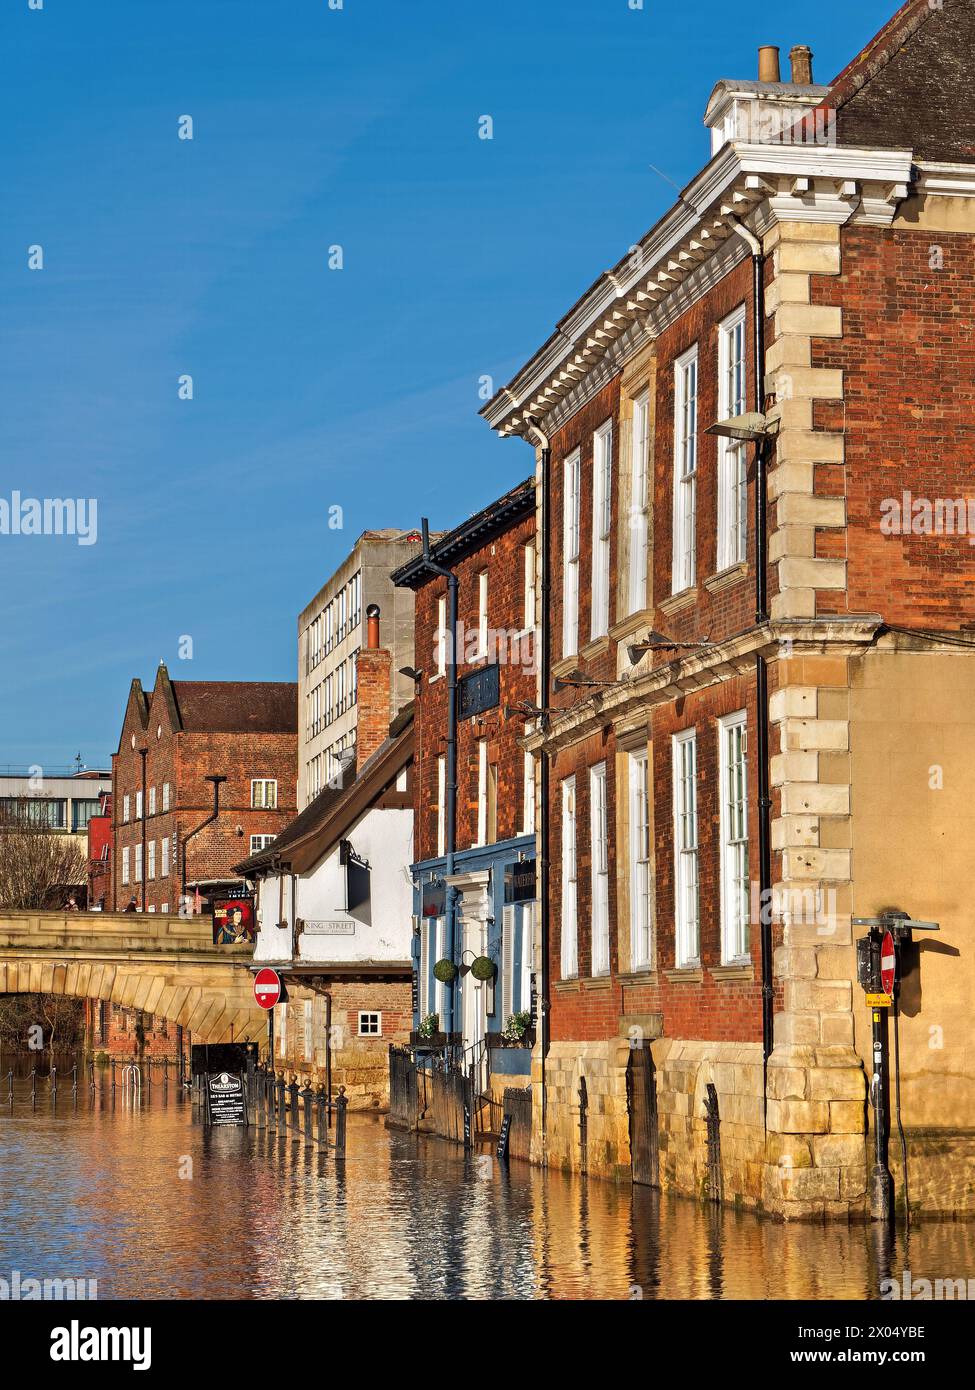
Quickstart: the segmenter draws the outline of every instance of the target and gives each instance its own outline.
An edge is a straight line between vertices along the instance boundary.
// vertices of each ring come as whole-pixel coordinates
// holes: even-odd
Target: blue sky
[[[98,543],[85,547],[66,537],[0,536],[0,764],[102,762],[115,747],[130,679],[150,682],[160,658],[181,679],[296,679],[295,617],[367,526],[453,525],[531,471],[528,446],[495,438],[477,414],[479,378],[505,383],[582,291],[669,207],[674,191],[649,165],[683,185],[709,157],[701,113],[719,76],[754,76],[759,43],[812,45],[817,80],[828,81],[892,13],[896,0],[665,3],[622,0],[348,0],[336,11],[323,0],[45,0],[41,11],[7,0],[0,21],[3,203],[0,244],[0,496],[97,498]],[[178,400],[178,378],[192,374],[194,400]],[[31,245],[43,246],[44,270],[27,269]],[[344,508],[344,530],[328,529],[329,507]],[[478,139],[478,118],[493,117],[494,140]],[[193,117],[193,141],[176,138],[182,115]],[[344,269],[327,268],[331,245],[343,247]],[[193,660],[178,659],[181,635],[193,637]]]

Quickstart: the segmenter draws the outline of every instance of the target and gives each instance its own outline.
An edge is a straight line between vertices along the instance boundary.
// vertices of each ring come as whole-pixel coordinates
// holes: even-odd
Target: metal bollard
[[[336,1108],[336,1156],[344,1158],[346,1146],[346,1115],[348,1103],[345,1093],[345,1087],[340,1085],[338,1097],[335,1104]]]
[[[298,1110],[298,1101],[299,1089],[296,1077],[293,1073],[293,1078],[288,1088],[289,1092],[290,1124],[293,1131],[297,1132],[299,1127]]]
[[[327,1151],[327,1121],[324,1086],[320,1086],[316,1097],[317,1119],[317,1143],[323,1150]]]
[[[57,1070],[56,1066],[52,1065],[49,1078],[49,1081],[52,1097],[56,1097],[57,1093]]]
[[[276,1089],[277,1117],[277,1131],[279,1135],[284,1135],[286,1130],[286,1100],[285,1093],[286,1085],[282,1071],[278,1078]]]
[[[309,1143],[312,1139],[312,1103],[314,1095],[309,1081],[301,1092],[303,1100],[304,1137]]]
[[[7,1077],[8,1085],[8,1103],[13,1104],[13,1070],[9,1069]]]
[[[89,1063],[89,1089],[93,1092],[95,1089],[95,1073],[94,1069],[95,1065],[93,1061]]]
[[[76,1095],[78,1086],[77,1079],[77,1064],[75,1063],[72,1068],[72,1093]]]

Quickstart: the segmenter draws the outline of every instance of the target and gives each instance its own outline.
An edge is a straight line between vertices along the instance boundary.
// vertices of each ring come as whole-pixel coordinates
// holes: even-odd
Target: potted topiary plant
[[[445,984],[453,982],[457,975],[457,968],[453,961],[448,958],[442,958],[435,963],[433,972],[436,979],[440,982]]]
[[[439,1032],[439,1015],[436,1013],[429,1013],[422,1018],[419,1025],[418,1031],[418,1035],[426,1039],[431,1038]]]

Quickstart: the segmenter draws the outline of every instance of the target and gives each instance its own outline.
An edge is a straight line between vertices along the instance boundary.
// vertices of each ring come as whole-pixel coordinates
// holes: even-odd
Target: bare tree
[[[76,840],[51,825],[44,813],[45,798],[23,797],[10,799],[0,803],[0,909],[57,909],[63,907],[71,894],[87,883],[87,856]]]

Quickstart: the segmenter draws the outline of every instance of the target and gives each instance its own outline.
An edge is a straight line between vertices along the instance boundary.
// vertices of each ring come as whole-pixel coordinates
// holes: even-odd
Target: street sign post
[[[881,971],[881,981],[884,994],[893,997],[897,963],[894,940],[891,930],[887,930],[882,941],[880,965]]]
[[[281,981],[276,971],[266,966],[258,971],[254,980],[254,994],[257,1005],[266,1010],[272,1010],[281,997]]]

